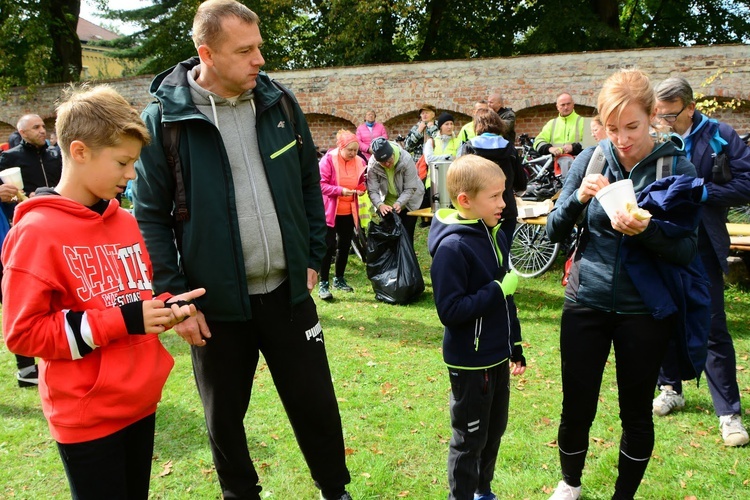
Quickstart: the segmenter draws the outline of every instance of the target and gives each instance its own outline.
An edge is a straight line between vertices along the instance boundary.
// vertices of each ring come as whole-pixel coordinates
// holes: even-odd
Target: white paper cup
[[[628,204],[637,204],[633,184],[631,179],[625,179],[606,186],[598,191],[595,196],[611,220],[613,220],[617,210],[626,211]]]
[[[4,184],[8,184],[16,186],[21,191],[24,187],[21,171],[19,167],[12,167],[7,169],[0,171],[0,179]]]

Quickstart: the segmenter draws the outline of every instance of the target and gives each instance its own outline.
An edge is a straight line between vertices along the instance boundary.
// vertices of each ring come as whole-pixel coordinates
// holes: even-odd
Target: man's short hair
[[[473,198],[493,180],[498,179],[505,180],[505,175],[500,167],[495,163],[489,160],[473,154],[459,156],[450,166],[446,174],[446,186],[450,197],[454,205],[458,207],[457,198],[460,193],[465,193],[469,198]]]
[[[693,89],[689,83],[685,78],[679,76],[668,78],[657,85],[654,90],[657,100],[661,101],[672,102],[678,100],[684,105],[688,105],[694,101]]]
[[[19,119],[16,125],[16,130],[20,132],[21,130],[25,130],[28,125],[27,121],[28,122],[30,118],[35,117],[40,118],[39,115],[35,114],[26,114]]]
[[[260,25],[260,20],[256,13],[251,10],[246,6],[234,0],[207,0],[201,4],[198,8],[193,21],[192,36],[196,49],[203,44],[214,48],[218,45],[223,42],[222,22],[225,18],[233,16],[249,24]]]
[[[84,85],[78,88],[70,87],[66,92],[63,100],[56,109],[57,113],[56,131],[63,156],[68,157],[71,143],[77,140],[83,142],[86,146],[95,151],[118,145],[125,136],[131,137],[146,145],[151,141],[150,135],[138,112],[113,88],[107,85],[101,85],[90,87]]]

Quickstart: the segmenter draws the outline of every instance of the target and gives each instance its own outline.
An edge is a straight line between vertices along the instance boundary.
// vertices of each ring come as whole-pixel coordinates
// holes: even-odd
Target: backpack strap
[[[301,149],[303,145],[303,140],[301,135],[297,131],[297,127],[293,104],[297,102],[294,96],[289,89],[274,79],[270,80],[276,89],[282,92],[282,97],[280,101],[284,115],[290,123],[291,123],[296,140],[298,149]]]
[[[606,163],[606,159],[604,155],[603,149],[601,145],[597,145],[591,158],[587,166],[584,176],[591,174],[601,174]]]
[[[674,156],[665,156],[657,159],[656,170],[656,181],[674,174]]]
[[[164,122],[162,119],[162,145],[168,166],[172,174],[175,181],[175,189],[174,198],[175,208],[173,214],[176,221],[181,222],[189,220],[190,216],[187,206],[186,193],[183,176],[183,171],[179,154],[179,145],[182,126],[182,122]],[[159,101],[160,114],[163,116],[163,107],[161,102]]]

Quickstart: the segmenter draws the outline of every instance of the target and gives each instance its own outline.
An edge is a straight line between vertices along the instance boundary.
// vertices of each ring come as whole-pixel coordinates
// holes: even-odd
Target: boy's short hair
[[[454,205],[458,207],[457,198],[460,193],[464,193],[470,198],[474,197],[494,179],[500,179],[505,180],[505,175],[500,167],[495,163],[489,160],[473,154],[459,156],[450,166],[446,174],[446,186],[450,197]]]
[[[68,159],[70,144],[75,140],[81,141],[94,151],[118,145],[125,135],[140,141],[144,145],[149,144],[151,139],[149,132],[136,110],[112,86],[100,85],[91,88],[85,85],[78,88],[70,87],[64,94],[62,102],[57,107],[56,133],[63,157]]]

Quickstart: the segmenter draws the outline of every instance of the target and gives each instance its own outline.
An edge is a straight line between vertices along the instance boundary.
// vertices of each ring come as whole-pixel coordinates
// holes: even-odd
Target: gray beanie
[[[381,162],[386,160],[390,158],[394,153],[393,148],[388,140],[382,137],[378,137],[372,141],[371,146],[372,151],[376,161]]]

